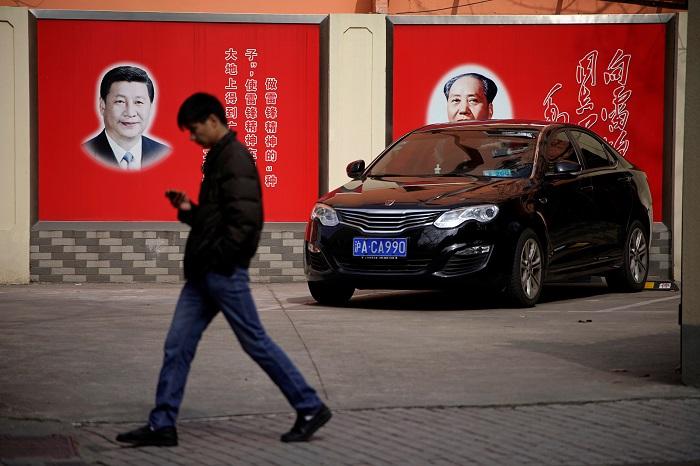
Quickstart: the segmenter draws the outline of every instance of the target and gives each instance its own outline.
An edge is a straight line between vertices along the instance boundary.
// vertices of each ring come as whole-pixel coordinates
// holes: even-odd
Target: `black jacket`
[[[244,146],[236,140],[235,133],[230,132],[209,151],[202,169],[204,175],[200,189],[198,205],[193,203],[191,211],[178,211],[178,219],[192,227],[186,245],[184,260],[184,273],[186,279],[195,279],[203,277],[207,272],[215,272],[230,276],[236,267],[248,268],[251,259],[255,253],[258,245],[263,222],[262,193],[257,170],[250,154]]]

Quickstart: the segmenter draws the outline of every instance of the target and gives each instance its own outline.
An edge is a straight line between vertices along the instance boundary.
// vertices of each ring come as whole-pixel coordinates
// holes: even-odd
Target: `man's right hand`
[[[181,191],[171,190],[166,190],[165,195],[169,200],[172,206],[179,209],[184,211],[191,210],[192,206],[190,201],[188,197],[185,193]]]

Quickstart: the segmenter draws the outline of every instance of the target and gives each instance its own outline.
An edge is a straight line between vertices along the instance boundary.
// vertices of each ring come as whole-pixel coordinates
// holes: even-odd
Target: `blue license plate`
[[[381,257],[385,258],[406,257],[407,253],[407,238],[375,238],[355,237],[353,240],[353,256],[362,257]]]

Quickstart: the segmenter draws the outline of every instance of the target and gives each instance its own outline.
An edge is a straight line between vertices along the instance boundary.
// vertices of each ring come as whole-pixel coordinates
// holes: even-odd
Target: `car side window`
[[[573,137],[576,141],[580,149],[584,164],[587,169],[593,169],[613,166],[614,164],[601,142],[596,139],[592,136],[584,132],[572,130],[571,133]]]
[[[577,156],[575,149],[571,141],[565,131],[561,130],[550,136],[547,145],[546,154],[546,171],[549,173],[556,172],[555,163],[563,161],[568,161],[580,163]]]

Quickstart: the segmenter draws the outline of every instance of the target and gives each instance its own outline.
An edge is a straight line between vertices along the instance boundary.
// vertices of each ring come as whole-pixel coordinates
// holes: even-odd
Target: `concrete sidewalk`
[[[335,412],[333,420],[307,445],[285,445],[277,439],[293,423],[293,414],[276,388],[242,352],[222,318],[215,319],[201,343],[192,370],[179,426],[179,448],[125,448],[113,442],[115,433],[142,424],[152,404],[164,337],[180,287],[172,285],[37,285],[0,287],[0,463],[7,464],[536,464],[699,464],[700,456],[700,391],[680,384],[677,312],[680,293],[609,294],[605,288],[588,285],[549,287],[542,303],[532,310],[500,309],[497,301],[472,290],[461,295],[426,292],[361,292],[346,309],[316,306],[303,284],[252,285],[267,332],[283,347]]]

